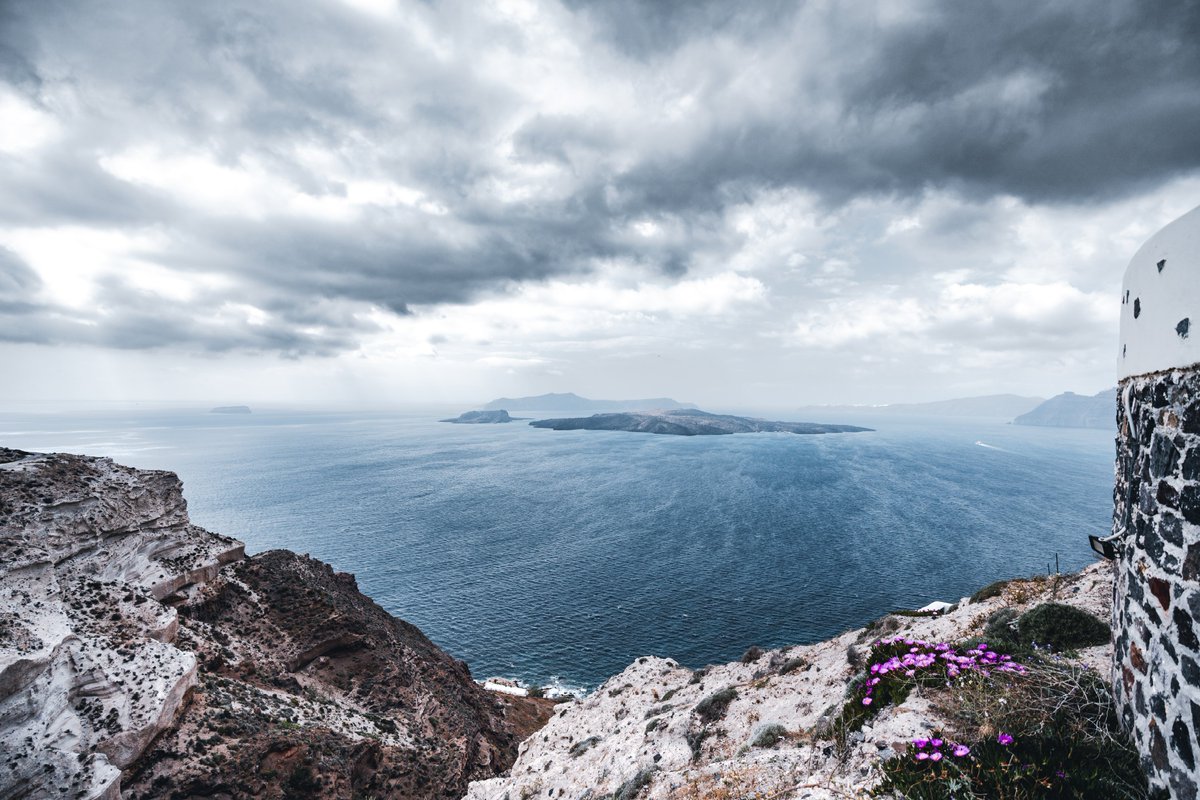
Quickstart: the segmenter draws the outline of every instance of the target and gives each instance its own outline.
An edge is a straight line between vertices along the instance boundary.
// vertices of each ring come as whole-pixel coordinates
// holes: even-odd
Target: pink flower
[[[871,697],[864,697],[861,703],[865,706],[869,706],[873,702]]]
[[[943,740],[939,738],[933,738],[931,741],[931,745],[935,748],[939,748],[943,745]]]
[[[926,760],[930,757],[928,752],[921,751],[916,754],[916,760]]]
[[[967,756],[970,752],[970,748],[965,745],[960,744],[955,746],[953,752],[954,756],[959,757],[963,757]]]
[[[930,760],[935,762],[942,760],[942,753],[935,751],[929,756]]]
[[[1010,735],[1006,733],[1000,733],[997,740],[999,744],[1004,745],[1008,745],[1014,743],[1014,738]]]
[[[929,743],[929,740],[925,738],[917,738],[913,740],[913,745],[919,749],[926,747]]]

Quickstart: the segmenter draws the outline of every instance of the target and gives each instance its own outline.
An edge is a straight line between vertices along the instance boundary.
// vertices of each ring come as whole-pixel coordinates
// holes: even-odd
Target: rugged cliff
[[[517,743],[549,717],[550,703],[488,694],[472,681],[467,667],[441,651],[414,627],[392,617],[358,591],[353,577],[307,557],[279,550],[246,559],[241,542],[190,525],[179,479],[171,473],[134,470],[103,459],[0,450],[0,792],[0,797],[356,797],[460,797],[469,781],[502,774],[515,759]]]
[[[472,784],[466,800],[499,800],[534,797],[631,800],[635,798],[698,800],[702,798],[860,798],[881,782],[883,762],[904,755],[912,738],[963,728],[961,689],[949,685],[921,687],[901,702],[888,705],[858,729],[839,737],[837,717],[859,684],[873,640],[897,636],[936,642],[956,642],[980,636],[991,616],[1004,609],[1016,614],[1051,600],[1085,610],[1096,619],[1107,618],[1111,604],[1111,567],[1098,563],[1080,573],[1056,579],[1015,581],[937,615],[890,614],[869,626],[817,644],[772,650],[752,649],[738,662],[691,670],[670,659],[648,657],[637,660],[582,701],[561,706],[551,722],[521,745],[521,754],[509,775]],[[1072,658],[1053,661],[1107,680],[1111,644],[1082,648]]]

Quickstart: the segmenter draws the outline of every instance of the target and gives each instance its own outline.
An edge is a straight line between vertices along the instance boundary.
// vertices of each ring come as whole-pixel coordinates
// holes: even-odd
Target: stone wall
[[[1118,399],[1118,450],[1114,504],[1114,531],[1120,538],[1114,606],[1116,693],[1125,726],[1134,735],[1156,785],[1171,787],[1175,798],[1195,798],[1200,735],[1200,644],[1197,623],[1200,613],[1200,370],[1193,368],[1127,379],[1121,386]]]
[[[1126,273],[1121,298],[1121,338],[1118,356],[1117,446],[1113,531],[1117,554],[1114,588],[1114,690],[1124,725],[1135,739],[1154,788],[1168,790],[1173,798],[1196,800],[1200,768],[1200,482],[1200,336],[1192,336],[1192,316],[1200,320],[1200,208],[1169,224],[1136,253]]]

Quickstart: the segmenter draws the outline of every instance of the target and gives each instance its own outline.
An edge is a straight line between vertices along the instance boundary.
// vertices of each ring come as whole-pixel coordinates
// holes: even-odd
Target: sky
[[[254,0],[79,2],[0,0],[0,396],[0,409],[123,403],[477,404],[496,396],[568,391],[599,398],[670,396],[711,408],[918,401],[1006,392],[1047,396],[1066,390],[1092,393],[1115,384],[1120,277],[1139,244],[1200,201],[1200,3],[1129,0],[762,2]]]

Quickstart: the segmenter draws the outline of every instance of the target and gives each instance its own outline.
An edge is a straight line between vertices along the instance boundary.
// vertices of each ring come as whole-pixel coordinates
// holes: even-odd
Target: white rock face
[[[548,725],[525,741],[509,776],[470,784],[467,800],[515,800],[540,797],[602,800],[605,796],[664,798],[742,797],[835,798],[857,797],[880,779],[879,763],[904,750],[912,739],[945,725],[919,689],[899,706],[885,708],[857,734],[852,734],[848,751],[840,757],[822,724],[843,706],[847,685],[858,669],[847,660],[852,645],[864,649],[873,636],[858,629],[818,644],[765,652],[750,663],[729,663],[694,672],[666,658],[641,658],[583,700],[563,705]],[[1037,591],[1014,603],[1012,597],[961,603],[940,617],[889,617],[901,626],[891,632],[933,641],[957,641],[972,635],[987,616],[1005,605],[1020,609],[1051,599]],[[1112,578],[1108,564],[1096,564],[1074,577],[1057,599],[1086,609],[1103,619],[1110,614]],[[706,722],[698,707],[705,699],[730,688],[737,692],[723,712]],[[1080,654],[1085,664],[1109,673],[1110,645],[1086,649]],[[784,734],[774,744],[758,737],[773,727]]]
[[[1118,375],[1120,379],[1200,363],[1200,257],[1200,206],[1167,225],[1137,251],[1125,273],[1122,291]]]
[[[161,731],[170,726],[197,676],[196,657],[171,646],[179,624],[170,603],[173,593],[214,575],[219,566],[244,556],[243,544],[190,525],[180,482],[172,473],[137,471],[98,459],[22,453],[0,449],[0,797],[119,798],[120,769],[132,763]]]

